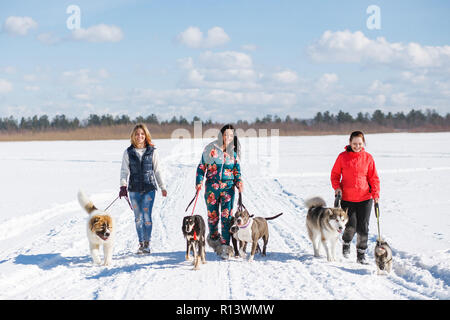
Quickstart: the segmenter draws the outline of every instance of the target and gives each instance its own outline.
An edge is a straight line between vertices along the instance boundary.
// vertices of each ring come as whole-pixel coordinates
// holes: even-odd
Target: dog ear
[[[97,217],[95,217],[91,219],[90,222],[90,229],[93,230],[94,230],[95,223],[96,224],[99,220],[99,218]]]

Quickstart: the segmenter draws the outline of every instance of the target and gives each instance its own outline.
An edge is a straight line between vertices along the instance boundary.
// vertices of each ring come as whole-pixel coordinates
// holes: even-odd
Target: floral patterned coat
[[[235,151],[232,155],[228,154],[222,150],[222,149],[218,144],[218,140],[217,140],[207,145],[203,151],[201,161],[197,168],[196,184],[201,184],[203,181],[206,173],[206,183],[210,185],[215,189],[222,188],[220,189],[231,187],[241,181],[241,175],[239,159]]]

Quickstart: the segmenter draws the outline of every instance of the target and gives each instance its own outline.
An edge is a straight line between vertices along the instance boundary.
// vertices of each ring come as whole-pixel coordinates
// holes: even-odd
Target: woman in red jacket
[[[348,258],[350,251],[350,244],[356,231],[357,235],[357,262],[363,264],[367,264],[365,257],[365,252],[367,248],[369,220],[373,201],[377,203],[379,199],[380,183],[373,158],[364,148],[365,142],[364,134],[359,131],[354,131],[350,136],[349,143],[344,152],[340,153],[332,169],[331,176],[331,182],[336,195],[340,192],[342,196],[341,207],[344,209],[348,208],[348,213],[349,219],[342,238],[344,242],[343,247],[343,254],[345,258]]]

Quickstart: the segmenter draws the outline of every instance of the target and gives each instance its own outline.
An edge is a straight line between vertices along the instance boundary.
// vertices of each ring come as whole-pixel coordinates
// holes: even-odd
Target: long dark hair
[[[227,129],[231,129],[233,132],[234,136],[233,141],[233,145],[229,144],[226,148],[227,151],[230,151],[231,146],[236,153],[239,158],[240,158],[241,154],[241,148],[239,140],[236,134],[236,130],[232,124],[226,124],[221,128],[219,133],[218,135],[219,145],[223,147],[223,136],[225,132]]]

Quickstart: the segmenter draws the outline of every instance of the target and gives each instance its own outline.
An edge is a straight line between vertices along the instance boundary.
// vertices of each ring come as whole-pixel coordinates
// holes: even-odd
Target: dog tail
[[[314,198],[307,199],[305,202],[307,208],[310,209],[316,207],[324,207],[326,206],[326,202],[320,197],[312,197]]]
[[[272,220],[282,215],[284,213],[280,213],[272,217],[265,218],[265,220]]]
[[[79,190],[78,195],[78,200],[81,207],[86,210],[87,213],[89,214],[95,210],[98,210],[93,203],[86,195],[82,190]]]

